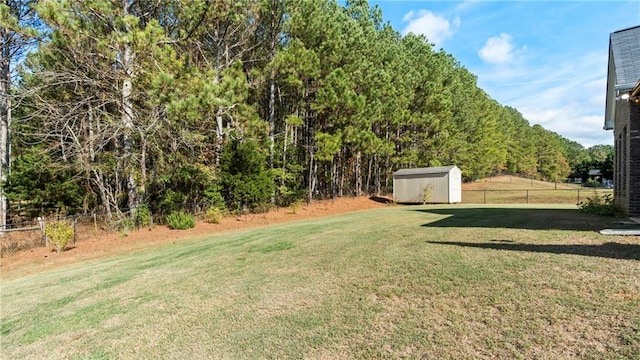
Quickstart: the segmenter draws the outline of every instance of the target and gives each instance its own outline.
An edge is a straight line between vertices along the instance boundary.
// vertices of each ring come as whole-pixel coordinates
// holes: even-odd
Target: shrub
[[[298,199],[296,200],[290,204],[290,213],[292,214],[296,214],[298,210],[302,205],[303,201],[303,199]]]
[[[210,207],[205,213],[205,221],[209,222],[210,223],[219,224],[222,220],[224,217],[224,211],[217,207]]]
[[[585,183],[584,184],[585,187],[589,187],[596,188],[601,186],[601,184],[599,181],[592,179],[587,179]]]
[[[134,215],[134,222],[137,227],[142,227],[146,226],[150,228],[153,227],[153,218],[150,210],[147,205],[143,204],[135,208]]]
[[[60,253],[74,237],[73,227],[67,223],[62,221],[56,221],[45,224],[45,233],[49,244],[55,249],[57,253]]]
[[[580,202],[578,205],[579,211],[583,213],[604,216],[614,216],[620,213],[619,209],[614,205],[613,199],[611,194],[607,194],[601,197],[594,191],[594,197],[588,198],[586,202]]]
[[[175,211],[171,213],[166,217],[167,226],[172,229],[180,229],[180,230],[192,228],[195,226],[195,220],[194,216],[183,211]]]

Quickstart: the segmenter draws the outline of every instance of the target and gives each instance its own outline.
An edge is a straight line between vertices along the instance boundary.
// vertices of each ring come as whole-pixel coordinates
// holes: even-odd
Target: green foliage
[[[229,209],[238,210],[246,207],[253,211],[257,211],[264,212],[265,208],[268,209],[268,204],[274,194],[275,187],[271,173],[265,170],[265,157],[258,145],[258,143],[252,140],[239,140],[230,143],[225,147],[221,167],[223,171],[222,176],[223,193]]]
[[[205,222],[206,221],[210,223],[219,224],[223,219],[225,215],[225,212],[219,208],[215,207],[210,207],[212,208],[207,209],[204,215]]]
[[[584,184],[585,187],[591,187],[596,188],[601,186],[600,182],[594,179],[587,179],[585,183]]]
[[[134,222],[137,227],[149,227],[149,228],[153,227],[153,217],[151,212],[146,204],[142,204],[135,208],[134,215]]]
[[[195,220],[194,216],[183,211],[175,211],[167,215],[165,220],[167,224],[170,229],[174,229],[183,230],[193,228],[195,225]]]
[[[288,206],[299,199],[303,199],[303,189],[301,189],[302,179],[300,172],[302,169],[299,165],[291,164],[284,168],[276,168],[272,169],[273,178],[276,185],[275,192],[275,200],[277,206]]]
[[[45,234],[46,234],[48,243],[59,253],[65,249],[68,244],[74,237],[74,231],[72,226],[66,222],[62,221],[53,221],[45,224]]]
[[[28,202],[31,207],[37,209],[49,209],[62,208],[78,210],[87,197],[76,175],[75,171],[66,164],[52,161],[51,156],[37,147],[28,148],[20,149],[21,153],[13,160],[11,171],[8,176],[3,190],[10,201],[17,201]]]
[[[292,214],[296,214],[299,208],[301,207],[303,203],[303,199],[297,199],[297,200],[293,202],[289,205],[290,209],[290,211]]]
[[[183,209],[187,206],[204,208],[209,207],[224,207],[224,200],[220,192],[220,186],[211,168],[203,165],[194,165],[186,164],[168,170],[166,174],[160,177],[157,182],[154,182],[150,190],[150,202],[154,210],[158,213],[167,214],[173,211],[178,211]]]
[[[615,216],[620,214],[620,210],[614,203],[613,198],[611,194],[607,194],[603,196],[597,195],[599,194],[594,190],[594,197],[588,198],[586,202],[580,202],[578,205],[579,211],[583,213],[596,215],[603,216]]]
[[[272,205],[287,206],[298,199],[391,191],[392,174],[397,168],[457,164],[467,181],[503,171],[559,181],[587,159],[583,147],[528,121],[515,109],[500,105],[477,86],[477,79],[450,54],[436,49],[424,36],[409,34],[404,36],[382,21],[380,10],[364,1],[222,1],[136,2],[90,1],[39,1],[34,9],[48,40],[31,46],[15,91],[20,101],[12,111],[17,120],[12,123],[17,134],[33,134],[14,137],[13,167],[5,188],[9,198],[38,206],[116,210],[144,199],[151,213],[164,215],[183,210],[219,209],[265,211]],[[589,160],[601,161],[604,176],[613,170],[606,146],[589,150]],[[130,108],[125,107],[122,85],[131,83]],[[9,28],[19,25],[8,16],[4,23]]]

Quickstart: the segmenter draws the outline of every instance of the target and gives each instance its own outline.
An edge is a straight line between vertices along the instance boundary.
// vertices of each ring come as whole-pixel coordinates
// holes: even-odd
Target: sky
[[[469,0],[465,1],[421,0],[368,0],[372,6],[377,5],[382,9],[383,19],[404,35],[410,32],[425,35],[435,47],[453,55],[460,63],[478,78],[478,86],[503,105],[517,108],[531,124],[538,124],[586,147],[601,144],[613,145],[613,132],[603,131],[608,58],[609,34],[615,31],[640,25],[640,0],[579,1],[563,0],[504,0]]]

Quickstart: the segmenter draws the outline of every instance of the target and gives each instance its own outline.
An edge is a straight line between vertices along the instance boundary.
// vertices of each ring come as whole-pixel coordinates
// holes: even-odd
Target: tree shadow
[[[495,207],[461,208],[449,207],[451,208],[439,208],[410,210],[428,214],[441,215],[446,215],[446,217],[421,225],[425,227],[455,227],[459,228],[472,227],[503,228],[518,229],[541,230],[599,231],[601,229],[609,227],[624,228],[634,228],[634,226],[619,224],[620,219],[603,217],[585,214],[573,209],[552,209]]]
[[[427,243],[434,244],[497,250],[529,252],[541,253],[566,254],[616,259],[635,260],[640,260],[640,244],[623,244],[612,242],[596,245],[570,244],[566,245],[556,244],[520,244],[510,240],[494,240],[490,243],[453,242],[449,241],[427,241]]]

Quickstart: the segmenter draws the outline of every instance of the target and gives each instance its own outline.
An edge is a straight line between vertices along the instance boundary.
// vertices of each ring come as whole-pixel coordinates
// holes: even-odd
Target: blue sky
[[[611,32],[640,24],[640,0],[580,1],[486,1],[482,0],[456,1],[417,0],[413,1],[369,0],[371,5],[379,5],[383,12],[383,18],[402,34],[412,32],[426,35],[430,42],[450,53],[464,66],[478,77],[478,85],[501,104],[517,108],[531,124],[540,124],[546,128],[588,147],[598,144],[613,144],[612,132],[603,130],[609,37]]]

